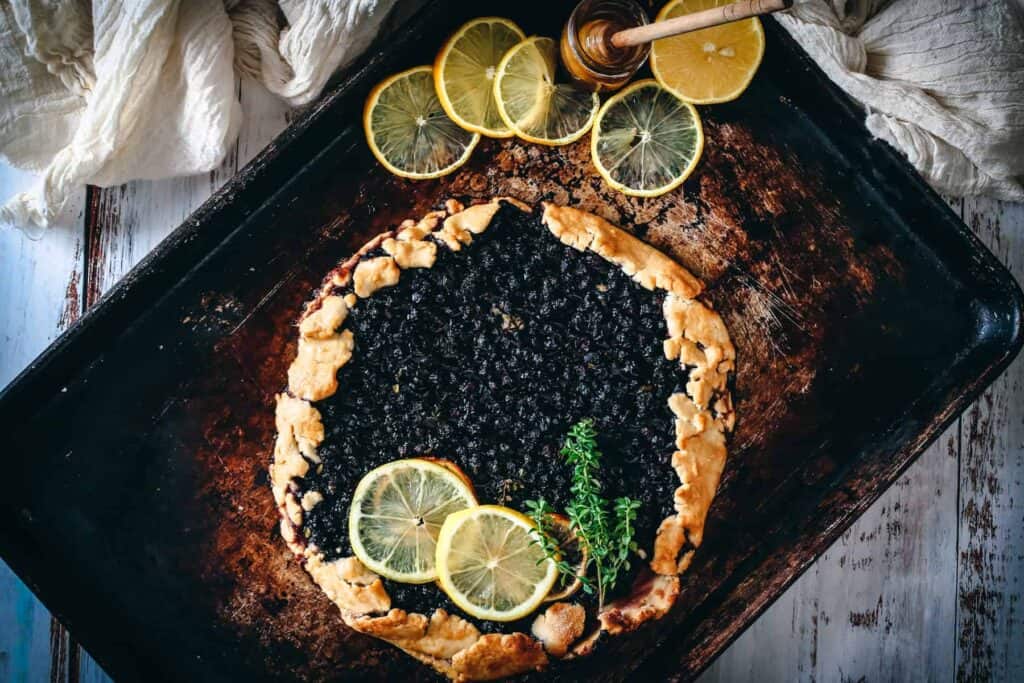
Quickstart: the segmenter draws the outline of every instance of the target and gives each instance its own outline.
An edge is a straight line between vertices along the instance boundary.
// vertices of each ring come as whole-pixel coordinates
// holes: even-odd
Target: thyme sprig
[[[527,512],[536,525],[534,544],[540,545],[546,557],[554,562],[563,580],[567,583],[572,583],[578,578],[586,592],[592,593],[594,589],[591,579],[582,574],[586,573],[578,566],[573,566],[566,560],[566,556],[556,537],[552,521],[555,510],[542,498],[538,500],[529,500],[525,501]]]
[[[630,568],[630,556],[637,551],[634,524],[640,505],[639,501],[626,497],[617,498],[612,502],[602,496],[603,486],[599,476],[602,455],[597,445],[597,434],[592,419],[584,419],[572,427],[560,452],[572,468],[571,501],[567,504],[565,512],[570,521],[570,528],[586,552],[587,560],[584,567],[574,567],[564,560],[552,532],[550,516],[554,511],[544,499],[526,501],[527,512],[537,526],[535,543],[541,546],[547,558],[554,561],[560,573],[568,580],[575,580],[578,574],[585,592],[598,595],[598,610],[603,608],[606,595],[613,589],[621,575]],[[591,569],[595,575],[593,580],[588,577]]]

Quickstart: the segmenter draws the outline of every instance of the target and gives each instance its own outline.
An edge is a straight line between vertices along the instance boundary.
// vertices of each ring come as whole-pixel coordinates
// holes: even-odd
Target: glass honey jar
[[[582,87],[601,92],[613,91],[624,86],[647,59],[650,51],[650,45],[646,44],[624,47],[615,47],[611,41],[611,36],[619,31],[647,24],[649,19],[642,7],[633,0],[583,0],[576,7],[570,16],[561,38],[560,49],[562,61],[572,79]]]

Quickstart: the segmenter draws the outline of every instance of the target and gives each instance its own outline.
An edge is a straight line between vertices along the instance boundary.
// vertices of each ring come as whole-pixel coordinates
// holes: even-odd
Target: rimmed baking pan
[[[655,200],[630,199],[605,187],[590,167],[586,140],[565,148],[542,148],[513,141],[485,141],[456,175],[418,184],[387,176],[366,149],[359,122],[363,99],[375,82],[401,68],[429,62],[445,34],[473,15],[509,14],[529,32],[556,35],[570,4],[527,0],[511,5],[462,1],[428,6],[349,74],[162,244],[0,395],[5,494],[0,500],[0,552],[115,678],[155,680],[322,679],[429,679],[434,675],[387,646],[351,633],[281,543],[266,475],[273,436],[272,403],[294,351],[294,320],[325,272],[369,236],[455,196],[464,200],[500,195],[570,204],[599,214],[670,253],[708,284],[707,297],[729,326],[739,354],[735,391],[739,420],[705,536],[673,613],[558,675],[620,679],[647,660],[648,671],[690,677],[699,671],[801,573],[1007,365],[1021,347],[1021,291],[1010,275],[899,156],[864,130],[860,114],[770,19],[766,58],[749,91],[734,103],[701,109],[707,138],[703,161],[682,189]]]

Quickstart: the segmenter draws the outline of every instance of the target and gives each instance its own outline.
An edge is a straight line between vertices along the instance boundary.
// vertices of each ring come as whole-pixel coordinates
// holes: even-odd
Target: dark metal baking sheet
[[[689,678],[704,667],[835,539],[1009,362],[1021,346],[1022,294],[1010,275],[891,149],[869,137],[856,110],[770,20],[766,59],[750,90],[735,103],[702,109],[707,137],[704,160],[681,190],[656,200],[634,200],[605,189],[589,165],[586,141],[560,150],[485,140],[464,169],[444,180],[412,184],[383,174],[367,153],[358,124],[363,98],[380,77],[429,59],[444,35],[471,15],[510,13],[529,32],[556,33],[569,4],[526,0],[512,6],[464,1],[431,6],[348,76],[162,244],[0,395],[5,493],[0,499],[0,552],[116,679],[181,680],[431,678],[429,673],[389,647],[349,632],[280,542],[265,472],[273,435],[272,402],[293,351],[293,320],[324,274],[365,238],[452,196],[467,198],[509,194],[533,202],[548,198],[597,212],[671,253],[709,284],[707,297],[727,320],[739,351],[735,392],[739,421],[705,537],[671,616],[554,675],[620,678],[639,665],[648,676]]]

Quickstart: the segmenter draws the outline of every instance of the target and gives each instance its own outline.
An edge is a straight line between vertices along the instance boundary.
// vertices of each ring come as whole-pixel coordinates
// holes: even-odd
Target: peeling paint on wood
[[[0,376],[0,386],[5,385],[54,339],[82,314],[81,287],[83,264],[83,214],[79,212],[68,217],[66,223],[54,228],[37,241],[29,241],[21,233],[7,229],[0,230]],[[72,651],[77,649],[62,626],[50,617],[45,608],[4,563],[0,562],[0,681],[30,681],[43,680],[66,681]],[[31,175],[0,165],[0,184],[4,195],[28,189],[34,181]]]
[[[1021,602],[1024,591],[1024,357],[1019,357],[961,418],[960,498],[958,536],[958,571],[956,630],[956,678],[960,681],[985,680],[1014,681],[1024,680],[1024,613]],[[965,201],[965,221],[1019,280],[1024,279],[1024,205],[977,199]]]
[[[74,641],[65,627],[55,618],[51,616],[50,633],[50,683],[77,683],[79,679],[78,671],[79,665],[79,647]]]

